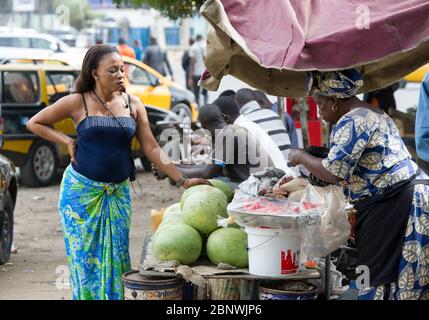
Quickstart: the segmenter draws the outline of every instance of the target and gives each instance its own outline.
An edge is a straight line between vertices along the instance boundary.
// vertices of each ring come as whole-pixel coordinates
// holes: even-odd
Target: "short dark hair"
[[[83,60],[81,71],[76,81],[75,90],[76,93],[82,93],[93,90],[95,87],[95,81],[92,75],[92,71],[98,68],[100,62],[106,55],[114,53],[119,53],[118,49],[113,46],[105,44],[97,44],[88,49]]]
[[[198,120],[203,123],[206,122],[212,122],[223,121],[223,116],[221,111],[217,105],[213,104],[207,104],[202,107],[199,111]]]
[[[120,38],[119,39],[119,44],[122,45],[126,44],[126,42],[124,38],[122,37]]]
[[[264,108],[269,108],[272,106],[272,102],[269,100],[267,96],[263,91],[259,90],[254,90],[254,96],[256,101]]]
[[[219,96],[219,97],[228,96],[233,96],[235,95],[235,91],[233,90],[228,89],[228,90],[223,91]]]
[[[235,95],[235,99],[238,104],[240,108],[244,105],[251,101],[255,100],[255,96],[253,90],[252,90],[248,88],[245,88],[238,90],[236,94]]]
[[[157,39],[155,37],[151,36],[150,39],[150,44],[153,45],[157,44]]]
[[[223,114],[227,115],[231,118],[233,119],[237,118],[240,114],[240,110],[238,105],[233,96],[222,96],[217,99],[212,103],[218,106],[218,107],[222,113]]]

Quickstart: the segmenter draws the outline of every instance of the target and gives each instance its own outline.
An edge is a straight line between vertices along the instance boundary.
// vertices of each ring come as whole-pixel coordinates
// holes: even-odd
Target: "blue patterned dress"
[[[331,145],[328,157],[322,162],[325,169],[343,180],[341,184],[346,195],[352,203],[376,195],[380,194],[395,183],[409,179],[417,173],[418,166],[411,160],[411,156],[403,143],[396,125],[388,115],[377,113],[365,108],[355,108],[341,118],[331,132],[330,141]],[[419,184],[414,187],[412,205],[405,234],[399,266],[399,278],[396,282],[365,289],[360,292],[359,299],[392,299],[399,300],[418,299],[429,300],[429,186]],[[416,178],[421,179],[428,179],[427,174],[422,173]]]
[[[129,251],[129,233],[131,213],[131,201],[129,190],[128,180],[121,183],[112,183],[96,182],[79,174],[70,164],[65,171],[61,186],[59,204],[59,210],[64,231],[64,235],[67,258],[69,266],[74,300],[114,300],[123,299],[123,287],[121,275],[131,269]]]

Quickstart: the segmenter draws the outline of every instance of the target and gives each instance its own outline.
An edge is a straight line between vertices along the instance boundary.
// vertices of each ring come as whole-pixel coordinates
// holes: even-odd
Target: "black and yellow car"
[[[0,154],[0,265],[8,262],[10,255],[13,240],[14,218],[14,210],[17,197],[18,185],[15,173],[15,166],[11,161]],[[0,134],[0,149],[3,143],[3,139]]]
[[[29,132],[26,128],[27,121],[40,110],[72,92],[75,81],[79,73],[78,69],[58,61],[38,60],[22,60],[16,61],[3,61],[0,65],[0,101],[1,115],[4,126],[3,132],[4,140],[4,146],[0,151],[0,153],[11,159],[20,170],[21,179],[25,185],[38,187],[50,185],[55,179],[57,175],[57,169],[66,167],[70,162],[67,147],[44,140]],[[145,96],[141,91],[139,96],[145,104],[154,135],[158,136],[165,127],[177,126],[180,122],[180,113],[175,113],[160,102],[161,98],[155,95],[164,96],[167,85],[162,78],[157,80],[150,77],[151,84],[146,89]],[[177,88],[168,91],[168,99],[179,102],[186,106],[194,104],[191,96]],[[70,136],[75,136],[75,129],[71,118],[54,124],[54,128]],[[146,170],[150,170],[150,163],[144,159],[138,142],[135,138],[132,145],[135,157],[140,157]],[[130,93],[136,93],[138,82],[135,74],[140,71],[133,71],[134,78],[129,79]]]

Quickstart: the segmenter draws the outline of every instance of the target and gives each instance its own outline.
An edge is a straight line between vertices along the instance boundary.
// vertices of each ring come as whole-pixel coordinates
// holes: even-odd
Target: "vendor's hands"
[[[156,167],[155,167],[153,163],[151,165],[151,170],[153,174],[156,178],[158,180],[162,180],[166,178],[168,176],[165,174]]]
[[[205,179],[199,178],[193,178],[189,179],[186,179],[183,185],[184,188],[187,189],[193,186],[204,184],[209,185],[211,185],[209,181]]]
[[[302,163],[301,162],[302,157],[305,153],[306,152],[302,149],[291,149],[289,150],[288,159],[288,165],[289,167],[293,167]]]
[[[76,150],[76,140],[71,140],[67,145],[68,151],[71,159],[71,163],[76,164],[76,158],[75,160]]]

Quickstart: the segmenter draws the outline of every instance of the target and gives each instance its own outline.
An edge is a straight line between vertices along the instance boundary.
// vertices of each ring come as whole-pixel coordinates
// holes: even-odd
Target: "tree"
[[[147,5],[161,12],[161,14],[173,20],[177,19],[191,16],[198,11],[201,6],[204,2],[204,0],[112,0],[119,6],[122,4],[131,4],[137,8],[142,6]]]

